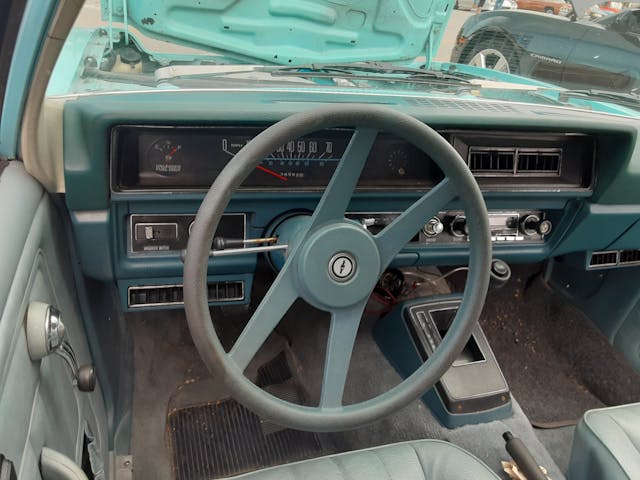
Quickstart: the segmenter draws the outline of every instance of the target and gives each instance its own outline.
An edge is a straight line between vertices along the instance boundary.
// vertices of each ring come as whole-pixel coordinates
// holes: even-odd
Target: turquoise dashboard
[[[630,252],[640,251],[640,148],[637,142],[640,122],[625,117],[557,107],[490,101],[466,101],[421,97],[271,90],[249,90],[136,92],[70,97],[64,103],[64,157],[66,201],[71,216],[83,273],[98,280],[117,282],[124,310],[181,307],[182,253],[191,223],[210,181],[251,135],[291,114],[331,102],[358,102],[383,104],[421,119],[447,139],[466,161],[480,184],[491,216],[494,257],[511,262],[534,262],[556,257],[574,263],[584,270],[638,264]],[[222,237],[249,239],[267,236],[284,216],[313,211],[327,179],[349,140],[349,125],[339,131],[325,132],[293,142],[264,160],[259,169],[231,199]],[[376,143],[349,209],[351,217],[365,228],[381,228],[434,184],[439,174],[428,159],[395,138],[381,138]],[[419,231],[394,262],[395,266],[466,264],[468,251],[463,212],[454,201]],[[216,256],[208,265],[211,304],[248,303],[259,255]],[[600,263],[594,252],[618,252],[614,263]]]

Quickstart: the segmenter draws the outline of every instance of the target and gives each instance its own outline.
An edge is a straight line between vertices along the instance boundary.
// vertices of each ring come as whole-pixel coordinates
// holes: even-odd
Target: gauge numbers
[[[322,172],[322,176],[329,178],[332,174],[344,153],[347,143],[343,138],[335,140],[330,138],[322,138],[313,136],[290,141],[279,147],[265,158],[261,162],[256,168],[262,173],[277,179],[281,182],[286,182],[290,179],[303,179],[312,173],[318,175],[320,169],[327,172]],[[232,157],[251,140],[246,138],[222,137],[220,141],[221,151]]]

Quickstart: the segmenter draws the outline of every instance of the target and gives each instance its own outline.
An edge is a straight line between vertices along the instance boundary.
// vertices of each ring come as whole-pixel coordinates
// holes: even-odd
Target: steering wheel
[[[184,270],[184,300],[187,320],[196,348],[211,373],[222,379],[235,399],[262,417],[290,428],[317,432],[347,430],[373,422],[407,405],[432,387],[451,365],[470,337],[472,327],[479,317],[487,294],[491,257],[491,245],[487,210],[478,185],[463,159],[445,139],[432,129],[411,116],[380,106],[343,104],[316,109],[292,115],[264,130],[239,151],[218,176],[200,206],[187,246]],[[354,127],[354,133],[345,153],[309,221],[291,238],[285,263],[229,353],[224,349],[214,329],[207,298],[207,267],[214,233],[233,193],[262,160],[281,145],[315,131],[337,127]],[[467,216],[470,242],[469,274],[461,304],[448,332],[434,354],[410,376],[390,390],[369,400],[344,406],[342,400],[345,382],[358,327],[368,298],[383,271],[423,225],[455,198],[460,198]],[[295,300],[300,297],[317,308],[332,313],[320,399],[318,406],[302,406],[275,397],[252,383],[243,373],[251,360]],[[434,160],[446,177],[375,236],[344,216],[364,165],[379,131],[391,133],[413,144]]]

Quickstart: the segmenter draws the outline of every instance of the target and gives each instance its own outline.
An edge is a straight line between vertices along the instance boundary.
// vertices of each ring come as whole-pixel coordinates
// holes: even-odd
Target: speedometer
[[[320,132],[294,140],[280,146],[272,153],[265,157],[243,184],[244,187],[259,187],[275,185],[292,185],[305,184],[324,185],[333,174],[338,163],[342,158],[352,135],[352,130],[335,129]],[[220,137],[219,142],[220,151],[231,158],[254,137],[229,135]]]

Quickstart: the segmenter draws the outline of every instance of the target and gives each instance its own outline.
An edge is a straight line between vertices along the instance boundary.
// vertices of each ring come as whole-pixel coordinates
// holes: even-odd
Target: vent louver
[[[536,172],[558,174],[560,169],[561,155],[561,151],[518,151],[518,159],[517,172]]]
[[[592,253],[589,265],[592,268],[598,268],[615,266],[618,264],[619,252],[617,251],[602,251],[598,252],[594,252]]]
[[[640,249],[634,249],[632,250],[622,250],[620,253],[619,263],[622,264],[636,264],[636,263],[640,264]]]
[[[183,305],[183,285],[155,285],[153,286],[133,286],[128,288],[128,301],[129,307],[135,308],[144,307]],[[212,282],[208,284],[208,296],[209,302],[218,302],[239,301],[244,300],[244,282],[240,281],[228,281],[224,282]]]
[[[562,149],[545,149],[485,147],[469,147],[467,163],[472,172],[479,176],[523,176],[527,175],[534,176],[559,176],[562,159]]]
[[[493,173],[513,174],[516,155],[514,149],[508,149],[474,148],[472,147],[469,152],[469,156],[468,165],[472,172],[477,173]]]

